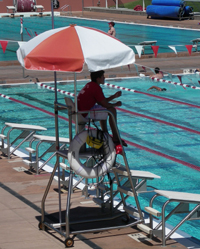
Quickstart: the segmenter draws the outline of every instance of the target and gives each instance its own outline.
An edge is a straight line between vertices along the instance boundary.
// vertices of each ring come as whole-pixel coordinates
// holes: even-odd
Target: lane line
[[[200,171],[200,167],[197,166],[184,161],[173,157],[157,151],[135,143],[125,140],[129,145],[133,146],[151,153],[168,159],[175,162],[179,163],[188,167],[194,169],[198,171]],[[2,94],[0,94],[1,97],[8,99],[13,101],[27,106],[43,112],[52,116],[55,116],[55,114],[38,107],[35,106],[24,102],[13,98]],[[68,119],[63,117],[59,115],[59,118],[63,118],[61,119],[68,121]]]

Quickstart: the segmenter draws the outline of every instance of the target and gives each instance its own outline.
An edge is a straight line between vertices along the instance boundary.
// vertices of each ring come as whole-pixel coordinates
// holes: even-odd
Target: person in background
[[[150,89],[154,89],[158,91],[166,91],[168,89],[164,88],[162,88],[155,86],[150,87],[147,91],[152,90]]]
[[[107,124],[107,117],[109,114],[109,121],[110,127],[112,131],[112,135],[113,135],[112,139],[115,144],[115,145],[120,144],[118,134],[115,128],[115,122],[117,125],[117,112],[115,107],[118,107],[122,105],[122,101],[118,101],[114,103],[109,103],[114,99],[119,97],[123,94],[121,93],[123,92],[119,91],[107,98],[105,97],[101,87],[100,85],[105,83],[104,71],[102,69],[101,71],[93,72],[90,73],[91,81],[85,85],[79,93],[77,98],[78,108],[79,111],[100,110],[108,110],[113,114],[115,121],[113,119],[109,113],[105,112],[91,112],[83,114],[82,115],[87,118],[94,119],[100,119],[100,124],[103,131],[108,133]],[[127,145],[124,140],[122,140],[122,144],[123,146],[127,146]]]
[[[108,34],[114,37],[116,36],[116,32],[114,26],[116,25],[114,24],[116,23],[112,22],[107,23],[109,24],[109,27]]]
[[[161,72],[159,67],[157,67],[154,69],[155,73],[156,74],[150,75],[151,78],[155,77],[154,78],[162,79],[163,78],[163,74],[162,71]]]

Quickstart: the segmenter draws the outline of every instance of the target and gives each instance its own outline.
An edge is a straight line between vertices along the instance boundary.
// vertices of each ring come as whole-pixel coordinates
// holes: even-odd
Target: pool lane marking
[[[142,114],[137,113],[132,111],[127,110],[117,107],[116,108],[117,110],[128,113],[134,115],[139,116],[144,118],[149,119],[156,122],[163,123],[163,124],[171,126],[182,129],[183,130],[185,130],[189,132],[195,133],[200,135],[200,132],[193,129],[192,129],[179,125],[169,122],[165,121],[155,118]],[[54,91],[55,91],[55,88],[48,86],[42,83],[37,83],[37,84],[46,89],[48,89]],[[66,94],[69,95],[73,97],[76,96],[72,93],[68,92],[58,89],[56,90],[62,94]]]
[[[151,149],[135,143],[128,141],[126,141],[126,143],[142,150],[144,150],[151,153],[168,159],[175,162],[179,163],[188,167],[194,169],[198,171],[200,171],[200,167],[190,163],[184,161],[168,155],[158,151]]]
[[[180,86],[187,87],[194,89],[195,89],[199,90],[200,88],[200,87],[193,86],[186,84],[175,82],[167,80],[161,79],[155,77],[151,77],[152,80],[156,82],[160,82],[167,83]]]
[[[41,87],[45,89],[48,89],[52,91],[55,91],[55,88],[44,84],[42,83],[37,82],[34,84],[36,84]],[[75,95],[75,94],[68,92],[64,90],[57,89],[57,93],[58,91],[59,93],[74,97]]]
[[[152,97],[158,98],[163,100],[172,102],[174,103],[186,105],[192,107],[199,108],[200,110],[200,106],[192,104],[185,102],[180,101],[171,99],[169,98],[159,96],[148,93],[147,93],[140,91],[136,90],[123,87],[122,87],[115,85],[107,83],[104,83],[104,85],[112,88],[123,90],[136,93],[142,94]]]
[[[1,98],[2,97],[13,101],[27,106],[40,111],[45,113],[54,117],[56,115],[53,113],[43,109],[27,103],[13,98],[0,93]],[[62,116],[58,115],[58,117],[66,121],[69,121],[69,119]]]
[[[123,87],[122,87],[115,85],[107,83],[104,83],[104,85],[113,88],[123,90],[136,93],[143,94],[152,97],[158,98],[163,100],[172,102],[174,103],[186,105],[192,107],[199,108],[200,110],[200,106],[192,104],[185,102],[175,100],[164,97],[159,96],[148,93],[147,93],[140,91]],[[55,91],[55,88],[48,86],[42,83],[37,83],[39,82],[35,83],[42,87],[50,90]],[[60,92],[62,94],[69,95],[73,97],[75,96],[74,94],[63,90],[57,89],[57,92]]]
[[[185,130],[189,132],[195,133],[200,135],[200,131],[199,131],[189,128],[179,125],[166,121],[155,118],[142,114],[127,110],[117,107],[116,108],[117,110],[128,113],[134,115],[148,119],[149,119],[156,122],[163,123],[163,124],[171,126],[182,129],[183,130]]]
[[[151,153],[168,159],[170,160],[181,164],[196,170],[199,171],[200,171],[200,167],[197,166],[184,161],[173,157],[160,152],[152,149],[150,149],[141,145],[125,140],[129,145],[133,146]],[[43,109],[40,108],[24,102],[13,98],[2,94],[0,94],[1,97],[8,99],[13,101],[27,106],[43,112],[52,116],[55,116],[54,113],[52,113]],[[64,120],[68,121],[68,119],[59,115],[59,119],[60,118]]]

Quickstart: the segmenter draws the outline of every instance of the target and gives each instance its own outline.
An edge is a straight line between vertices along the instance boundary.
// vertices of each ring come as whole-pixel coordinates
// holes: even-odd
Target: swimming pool
[[[159,47],[159,53],[175,53],[167,46],[172,45],[181,45],[176,47],[177,52],[187,51],[185,45],[191,44],[191,40],[199,37],[200,31],[196,30],[167,27],[162,27],[147,25],[127,23],[116,22],[116,29],[117,33],[116,37],[120,40],[127,45],[132,47],[135,53],[136,51],[134,45],[144,41],[148,41],[157,40],[157,44]],[[23,18],[23,28],[24,26],[23,40],[27,41],[36,35],[34,33],[39,34],[47,30],[51,29],[52,25],[51,17],[29,17]],[[0,39],[12,40],[17,41],[21,41],[20,28],[20,18],[16,17],[17,18],[0,18]],[[107,32],[108,28],[108,21],[104,20],[100,21],[80,18],[60,17],[55,16],[55,28],[61,27],[68,26],[73,23],[82,26],[87,26],[99,29],[103,31]],[[0,48],[0,55],[1,61],[13,60],[17,60],[15,52],[18,47],[18,43],[8,43],[6,53],[3,53]],[[146,49],[145,53],[153,53],[151,49]]]
[[[156,179],[149,183],[156,188],[164,190],[174,190],[182,192],[200,193],[200,156],[199,152],[200,140],[200,107],[199,90],[195,90],[190,88],[185,89],[181,86],[177,86],[165,83],[159,83],[153,82],[148,78],[129,78],[125,79],[114,79],[106,80],[108,83],[137,90],[139,92],[133,92],[124,91],[120,99],[124,104],[118,110],[118,125],[122,138],[126,140],[129,146],[125,149],[129,165],[131,169],[149,171],[161,176],[161,179]],[[12,86],[6,85],[0,86],[0,93],[40,108],[40,111],[22,104],[14,102],[0,97],[1,111],[0,129],[2,129],[5,122],[11,122],[40,125],[49,129],[45,132],[39,134],[55,136],[54,114],[54,92],[46,89],[38,89],[37,85],[33,84],[26,84]],[[200,239],[199,231],[200,227],[199,221],[192,222],[188,221],[180,228],[182,230],[199,239]],[[64,118],[59,120],[60,136],[64,137],[68,137],[68,128],[67,115],[63,110],[58,113]],[[195,75],[187,75],[182,77],[183,83],[189,83],[197,86],[199,77]],[[63,83],[58,84],[58,88],[69,92],[73,92],[73,83]],[[142,208],[148,205],[151,194],[145,194],[139,197]],[[166,92],[146,91],[152,85],[168,88]],[[116,89],[104,86],[104,92],[107,97],[117,91]],[[64,103],[64,96],[58,93],[58,102]],[[84,81],[78,81],[78,92],[86,82]],[[178,82],[178,78],[174,75],[172,80]],[[176,220],[174,218],[169,221],[173,224]],[[123,163],[122,157],[117,159]],[[156,204],[159,211],[159,201]],[[52,113],[52,115],[47,114],[47,111]],[[28,147],[28,143],[23,146]]]

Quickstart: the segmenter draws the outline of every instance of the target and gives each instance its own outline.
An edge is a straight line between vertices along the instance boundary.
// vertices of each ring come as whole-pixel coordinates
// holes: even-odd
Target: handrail
[[[68,10],[71,14],[72,10],[71,12],[71,6],[67,4],[66,4],[59,9],[62,11],[64,11],[64,9],[68,8]]]

